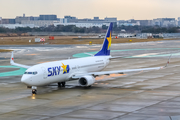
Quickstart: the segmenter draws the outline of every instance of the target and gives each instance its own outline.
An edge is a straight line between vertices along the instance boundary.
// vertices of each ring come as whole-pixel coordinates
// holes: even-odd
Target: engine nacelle
[[[87,75],[88,76],[84,76],[80,78],[78,82],[79,82],[79,83],[82,87],[86,87],[91,85],[95,83],[95,78],[93,76]]]

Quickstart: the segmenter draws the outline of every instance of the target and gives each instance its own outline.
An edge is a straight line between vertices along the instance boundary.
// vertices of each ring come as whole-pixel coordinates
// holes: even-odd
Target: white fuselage
[[[71,80],[71,77],[74,75],[80,74],[82,75],[91,72],[97,72],[103,70],[109,63],[109,58],[112,56],[92,56],[94,57],[79,58],[75,59],[71,59],[59,61],[44,63],[33,66],[26,70],[25,74],[22,76],[21,81],[26,84],[30,86],[40,86],[47,85],[53,83],[63,82]],[[63,64],[66,68],[66,69],[63,68]]]

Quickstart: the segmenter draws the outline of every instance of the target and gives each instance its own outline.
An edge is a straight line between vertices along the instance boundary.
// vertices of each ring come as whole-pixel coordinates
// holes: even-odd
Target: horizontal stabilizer
[[[125,58],[123,56],[117,56],[113,57],[108,58],[111,59],[109,60],[114,59]]]
[[[94,56],[94,54],[87,53],[83,53],[91,56]]]
[[[24,64],[19,64],[14,62],[14,56],[12,51],[11,60],[10,58],[10,63],[11,65],[20,67],[25,68],[30,68],[32,66],[22,65]]]

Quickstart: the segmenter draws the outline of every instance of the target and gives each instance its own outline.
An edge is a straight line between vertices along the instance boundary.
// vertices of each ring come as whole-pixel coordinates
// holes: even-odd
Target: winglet
[[[116,59],[125,58],[122,56],[114,56],[116,57],[112,57],[108,58],[111,60],[112,59]]]
[[[12,51],[10,62],[11,64],[14,63],[14,56]]]
[[[167,67],[170,62],[170,60],[172,56],[172,54],[171,54],[168,60],[166,65],[164,66]]]

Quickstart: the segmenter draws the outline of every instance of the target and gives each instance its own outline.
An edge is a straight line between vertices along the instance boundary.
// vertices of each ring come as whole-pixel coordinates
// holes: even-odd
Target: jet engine
[[[90,76],[86,75],[88,76],[84,76],[79,79],[79,81],[78,81],[81,86],[84,87],[90,86],[95,83],[95,78],[94,77],[89,75]]]

